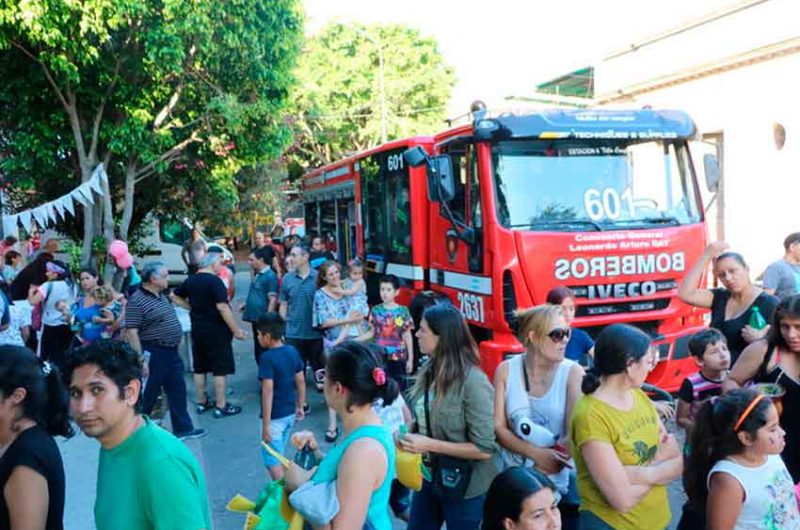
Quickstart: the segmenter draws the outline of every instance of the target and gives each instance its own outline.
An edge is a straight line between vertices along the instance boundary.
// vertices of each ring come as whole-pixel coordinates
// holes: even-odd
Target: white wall
[[[754,277],[769,263],[783,254],[782,242],[787,233],[800,231],[800,78],[800,52],[639,95],[624,105],[633,106],[651,105],[655,108],[678,108],[690,112],[701,133],[724,132],[725,237],[750,263]],[[800,26],[797,22],[800,3],[787,0],[772,0],[731,17],[670,38],[637,51],[603,62],[596,70],[597,96],[644,81],[800,35]],[[781,151],[776,150],[773,133],[773,123],[780,123],[786,128],[786,143]],[[702,167],[701,156],[695,162]]]

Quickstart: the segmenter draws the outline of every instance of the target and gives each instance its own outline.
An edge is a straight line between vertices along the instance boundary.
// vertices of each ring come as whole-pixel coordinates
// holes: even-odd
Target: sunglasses
[[[556,328],[552,330],[546,335],[554,342],[560,342],[564,340],[569,339],[571,332],[571,328]]]

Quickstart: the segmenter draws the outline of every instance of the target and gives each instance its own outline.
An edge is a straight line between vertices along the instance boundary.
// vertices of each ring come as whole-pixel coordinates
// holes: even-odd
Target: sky
[[[536,0],[494,0],[479,2],[472,0],[404,0],[400,3],[381,0],[303,0],[307,18],[307,32],[312,34],[331,21],[371,24],[399,23],[418,28],[424,34],[437,40],[447,63],[455,69],[457,80],[449,110],[452,115],[466,112],[471,101],[481,99],[492,105],[511,95],[522,95],[533,90],[537,84],[593,63],[606,54],[627,46],[636,41],[721,7],[742,2],[733,0],[562,0],[547,2]]]

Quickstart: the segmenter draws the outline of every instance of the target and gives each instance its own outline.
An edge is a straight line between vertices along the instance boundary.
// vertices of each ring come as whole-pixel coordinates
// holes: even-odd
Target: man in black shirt
[[[149,374],[142,398],[142,411],[146,416],[150,414],[163,388],[167,395],[173,433],[180,439],[198,438],[206,434],[205,429],[195,429],[187,411],[187,393],[184,378],[184,365],[178,352],[183,332],[174,307],[168,297],[164,293],[168,287],[168,269],[163,262],[148,262],[143,267],[141,285],[130,298],[126,307],[125,326],[128,343],[140,356],[149,351],[150,357],[148,363]]]
[[[242,341],[246,336],[236,323],[228,301],[228,296],[223,282],[218,277],[219,270],[222,266],[219,254],[211,253],[205,255],[200,262],[197,274],[191,276],[180,286],[176,289],[173,299],[177,304],[189,309],[192,328],[193,357],[197,412],[202,413],[213,408],[216,419],[241,413],[241,407],[226,402],[226,376],[235,373],[235,366],[231,342],[232,336]],[[212,372],[214,379],[215,404],[209,403],[205,393],[207,372]]]

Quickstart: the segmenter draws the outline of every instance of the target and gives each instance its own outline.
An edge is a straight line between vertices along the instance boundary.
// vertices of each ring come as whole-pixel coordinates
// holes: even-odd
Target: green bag
[[[281,505],[285,486],[283,480],[269,482],[259,495],[256,501],[256,507],[253,511],[260,519],[253,530],[287,530],[289,526],[289,522],[283,516],[281,510]]]

